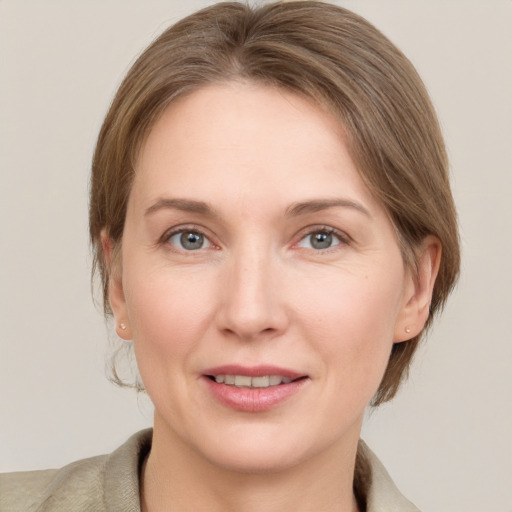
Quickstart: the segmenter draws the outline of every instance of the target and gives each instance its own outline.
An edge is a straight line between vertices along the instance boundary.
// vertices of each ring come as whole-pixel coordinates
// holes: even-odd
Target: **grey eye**
[[[340,239],[335,233],[327,231],[315,231],[307,235],[299,242],[299,246],[301,247],[318,250],[323,250],[328,249],[341,243]]]
[[[189,251],[193,251],[205,248],[210,246],[208,239],[202,234],[198,232],[194,231],[185,231],[176,233],[169,238],[169,243],[183,250]]]
[[[311,246],[316,249],[325,249],[331,247],[333,239],[332,233],[327,233],[321,232],[323,233],[315,233],[311,235]]]

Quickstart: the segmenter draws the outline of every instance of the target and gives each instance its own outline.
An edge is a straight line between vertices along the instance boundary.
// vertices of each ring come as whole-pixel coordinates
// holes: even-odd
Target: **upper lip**
[[[228,365],[217,366],[204,370],[203,374],[208,376],[225,375],[235,375],[255,377],[268,376],[282,376],[294,380],[306,376],[306,375],[290,369],[269,365],[248,366],[233,364],[226,364]]]

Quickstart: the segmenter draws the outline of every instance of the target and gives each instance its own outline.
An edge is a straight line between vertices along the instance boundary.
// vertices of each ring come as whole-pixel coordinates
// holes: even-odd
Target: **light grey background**
[[[0,2],[0,454],[0,471],[56,467],[75,459],[112,450],[134,431],[151,423],[151,406],[132,392],[117,389],[104,379],[104,357],[107,346],[106,326],[90,298],[87,210],[89,163],[99,127],[113,93],[136,54],[170,23],[211,2],[166,0],[111,0],[88,2],[61,0],[4,0]],[[511,390],[512,341],[510,331],[512,315],[512,157],[512,0],[437,0],[349,0],[337,2],[366,16],[407,53],[422,75],[438,109],[451,157],[454,190],[460,213],[464,257],[462,278],[454,296],[415,362],[410,380],[395,401],[370,415],[363,433],[406,495],[424,511],[507,512],[512,511],[512,421]]]

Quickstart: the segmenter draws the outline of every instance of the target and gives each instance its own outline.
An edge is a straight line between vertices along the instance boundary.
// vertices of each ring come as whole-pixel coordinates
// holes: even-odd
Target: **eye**
[[[206,236],[201,233],[197,231],[191,230],[184,230],[173,233],[168,239],[168,243],[179,249],[187,251],[194,251],[207,248],[212,245]]]
[[[317,250],[319,251],[328,249],[341,244],[342,242],[341,236],[337,235],[332,229],[321,229],[309,233],[301,239],[298,245],[299,247]]]

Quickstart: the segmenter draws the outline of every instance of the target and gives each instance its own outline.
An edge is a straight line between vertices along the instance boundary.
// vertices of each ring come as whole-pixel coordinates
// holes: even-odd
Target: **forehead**
[[[336,198],[341,194],[355,195],[368,201],[372,199],[351,157],[343,127],[338,120],[310,100],[290,92],[257,84],[235,82],[226,84],[207,86],[179,99],[168,107],[149,133],[138,159],[133,194],[143,201],[151,201],[164,194],[187,198],[191,193],[198,199],[208,201],[216,197],[223,200],[242,195],[249,199],[261,196],[272,197],[280,201],[292,201],[298,196]]]

